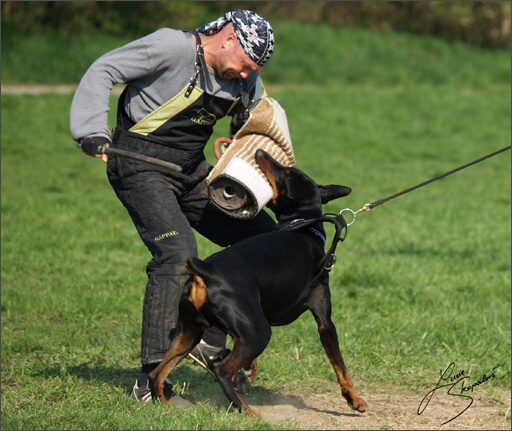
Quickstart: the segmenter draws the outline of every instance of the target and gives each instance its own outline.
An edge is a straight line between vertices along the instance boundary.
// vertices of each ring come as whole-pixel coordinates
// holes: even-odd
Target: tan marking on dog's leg
[[[247,408],[246,412],[248,416],[252,417],[255,416],[259,418],[261,420],[263,420],[263,418],[259,412],[255,410],[248,407]],[[244,402],[243,404],[245,404]]]
[[[155,379],[155,385],[156,393],[162,405],[167,405],[168,403],[165,397],[164,390],[164,383],[166,378],[188,353],[192,347],[192,341],[193,337],[191,333],[179,333],[162,361],[150,374],[150,378]]]
[[[323,346],[335,373],[339,384],[341,388],[341,393],[351,408],[360,412],[364,412],[368,410],[368,405],[357,393],[354,388],[350,378],[340,350],[338,341],[333,332],[328,330],[324,323],[318,322],[319,335]]]
[[[346,368],[340,369],[337,364],[332,364],[337,377],[338,382],[341,388],[342,396],[346,399],[348,403],[351,408],[360,412],[364,412],[368,410],[368,406],[366,402],[358,395],[354,388],[351,380],[347,372]]]
[[[249,377],[251,384],[255,382],[257,376],[259,371],[257,366],[258,358],[256,358],[252,361],[251,365],[250,370],[251,368],[251,374]]]

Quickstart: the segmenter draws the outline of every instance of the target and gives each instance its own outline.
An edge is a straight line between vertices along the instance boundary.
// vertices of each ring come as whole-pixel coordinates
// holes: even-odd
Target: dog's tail
[[[212,265],[196,257],[192,257],[187,260],[187,269],[192,275],[196,274],[204,278],[208,278],[212,273]]]

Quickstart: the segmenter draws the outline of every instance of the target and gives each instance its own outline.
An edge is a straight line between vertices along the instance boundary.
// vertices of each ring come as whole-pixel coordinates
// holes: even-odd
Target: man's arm
[[[109,101],[113,85],[143,80],[140,85],[151,85],[151,76],[165,69],[169,69],[176,60],[182,55],[183,49],[182,45],[176,43],[176,33],[171,33],[175,30],[165,28],[113,50],[105,54],[93,63],[84,75],[77,88],[72,101],[70,113],[70,128],[73,139],[79,143],[84,137],[100,136],[110,140],[110,130],[108,124]],[[145,87],[144,92],[152,91],[149,87]],[[159,94],[161,89],[155,89]],[[148,97],[154,97],[151,93]]]
[[[83,137],[100,136],[110,139],[110,130],[108,124],[109,101],[113,85],[127,82],[147,72],[148,62],[147,55],[144,45],[138,40],[125,46],[106,53],[92,64],[81,80],[74,95],[70,112],[70,128],[73,139],[79,142]]]

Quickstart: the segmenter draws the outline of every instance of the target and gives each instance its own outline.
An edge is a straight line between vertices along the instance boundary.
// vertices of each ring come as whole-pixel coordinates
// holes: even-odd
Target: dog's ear
[[[321,197],[322,204],[325,204],[335,199],[349,195],[351,192],[351,188],[344,186],[331,184],[326,186],[318,185]]]

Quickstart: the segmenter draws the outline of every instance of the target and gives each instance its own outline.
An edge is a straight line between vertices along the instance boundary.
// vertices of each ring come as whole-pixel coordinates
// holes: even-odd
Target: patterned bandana
[[[234,10],[227,13],[218,19],[200,28],[196,29],[197,32],[208,36],[216,34],[229,23],[233,23],[234,30],[241,46],[246,55],[258,65],[263,66],[270,58],[274,50],[274,32],[269,23],[256,13],[249,10]]]

